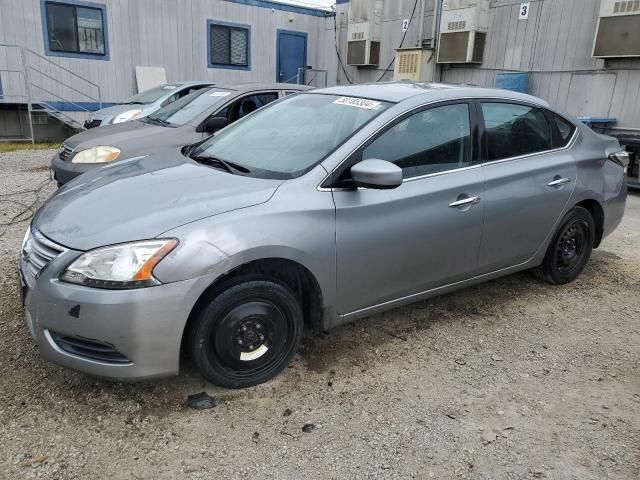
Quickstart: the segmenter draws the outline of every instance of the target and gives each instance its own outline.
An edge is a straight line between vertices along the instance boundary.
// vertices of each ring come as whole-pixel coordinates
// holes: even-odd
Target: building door
[[[277,62],[276,81],[287,83],[298,83],[298,69],[305,67],[307,58],[307,33],[284,30],[278,30],[277,45]]]

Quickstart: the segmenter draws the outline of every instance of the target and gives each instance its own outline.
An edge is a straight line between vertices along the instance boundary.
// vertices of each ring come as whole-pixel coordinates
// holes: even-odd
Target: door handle
[[[572,181],[568,178],[555,178],[555,179],[547,184],[547,186],[552,187],[558,187],[562,186],[571,182]]]
[[[454,208],[462,208],[471,206],[479,203],[481,199],[479,196],[474,196],[472,197],[468,197],[459,199],[449,204],[449,207]]]

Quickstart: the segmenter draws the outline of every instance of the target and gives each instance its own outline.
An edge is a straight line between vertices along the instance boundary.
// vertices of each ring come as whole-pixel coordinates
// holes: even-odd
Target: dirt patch
[[[39,165],[41,166],[37,166],[29,168],[24,171],[28,172],[49,172],[50,168],[49,165]]]
[[[213,478],[469,478],[638,479],[640,473],[640,196],[631,194],[623,225],[597,249],[583,275],[570,285],[555,288],[535,280],[524,272],[365,319],[323,334],[305,337],[303,348],[293,364],[272,382],[244,391],[221,390],[206,383],[186,364],[180,377],[149,383],[126,384],[106,382],[54,366],[41,360],[23,323],[15,272],[16,259],[26,222],[9,226],[0,244],[0,478],[208,479]],[[17,158],[18,152],[0,156],[0,174],[15,191],[34,189],[44,178],[44,171],[23,172],[24,165],[45,166],[53,152],[44,151]],[[217,399],[216,407],[197,411],[186,405],[187,396],[204,391]],[[46,184],[44,197],[54,186]]]

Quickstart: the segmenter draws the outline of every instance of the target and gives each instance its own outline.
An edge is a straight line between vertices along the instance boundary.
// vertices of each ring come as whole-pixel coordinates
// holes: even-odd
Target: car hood
[[[101,145],[114,146],[123,149],[133,145],[139,145],[148,137],[157,137],[175,133],[175,128],[150,124],[138,121],[127,122],[90,129],[77,134],[65,140],[64,144],[71,148],[76,152]]]
[[[263,203],[269,200],[283,180],[261,179],[237,175],[197,163],[183,156],[178,149],[172,149],[159,154],[141,158],[126,160],[91,171],[71,181],[57,191],[36,213],[33,224],[41,233],[55,242],[72,249],[87,250],[101,246],[131,241],[154,238],[171,229],[210,216]]]
[[[104,118],[108,118],[113,117],[128,110],[139,109],[145,110],[144,109],[150,106],[149,105],[133,104],[117,104],[109,107],[106,107],[91,113],[89,117]]]

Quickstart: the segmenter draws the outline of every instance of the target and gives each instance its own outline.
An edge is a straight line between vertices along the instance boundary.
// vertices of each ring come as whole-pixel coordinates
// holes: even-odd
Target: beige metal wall
[[[443,66],[441,79],[445,82],[495,86],[496,73],[507,71],[519,71],[530,72],[530,92],[573,114],[616,118],[620,127],[640,128],[640,59],[601,60],[592,58],[591,53],[601,0],[531,0],[528,20],[518,20],[519,0],[493,0],[491,4],[489,28],[482,65]],[[386,0],[383,26],[381,64],[386,67],[402,37],[401,20],[409,17],[414,0]],[[381,71],[347,67],[348,74],[353,82],[373,81],[379,78]],[[346,20],[348,7],[348,3],[338,5],[338,20],[343,25],[340,42],[342,58],[346,58]],[[414,19],[403,46],[415,46],[417,42],[418,22]],[[433,2],[428,0],[424,38],[430,38]],[[344,75],[332,64],[333,71],[328,76],[341,83],[346,83]],[[385,78],[392,77],[390,72]]]
[[[110,61],[68,58],[51,56],[47,58],[101,86],[103,100],[109,102],[119,101],[135,93],[134,66],[165,66],[169,81],[192,80],[209,80],[219,82],[270,82],[276,80],[276,37],[278,28],[308,33],[308,64],[322,69],[326,55],[324,38],[327,18],[242,4],[221,0],[94,0],[106,5],[110,56]],[[207,38],[206,23],[208,19],[251,25],[251,71],[243,71],[207,68]],[[0,0],[0,43],[17,43],[45,55],[40,0]],[[41,61],[37,68],[61,77],[83,91],[87,86]],[[0,67],[18,64],[14,54],[0,50]],[[2,76],[5,94],[12,89],[21,90],[18,77],[5,80]],[[72,91],[62,92],[58,89],[53,93],[60,93],[84,100]]]
[[[349,3],[344,3],[336,5],[336,24],[338,32],[340,54],[349,78],[353,83],[360,83],[376,81],[381,78],[385,80],[391,80],[393,76],[393,65],[388,73],[384,73],[395,54],[395,48],[399,46],[403,36],[402,27],[402,21],[410,16],[416,0],[385,0],[384,5],[381,36],[381,47],[380,64],[378,68],[361,68],[346,66],[347,27]],[[333,18],[327,20],[326,50],[333,53],[333,58],[327,58],[327,64],[329,71],[329,82],[343,84],[347,83],[346,76],[339,67],[335,54],[334,27]],[[419,46],[419,18],[421,0],[418,1],[413,20],[410,24],[402,47],[414,47]],[[434,2],[439,0],[426,0],[423,38],[430,38],[434,6]]]

